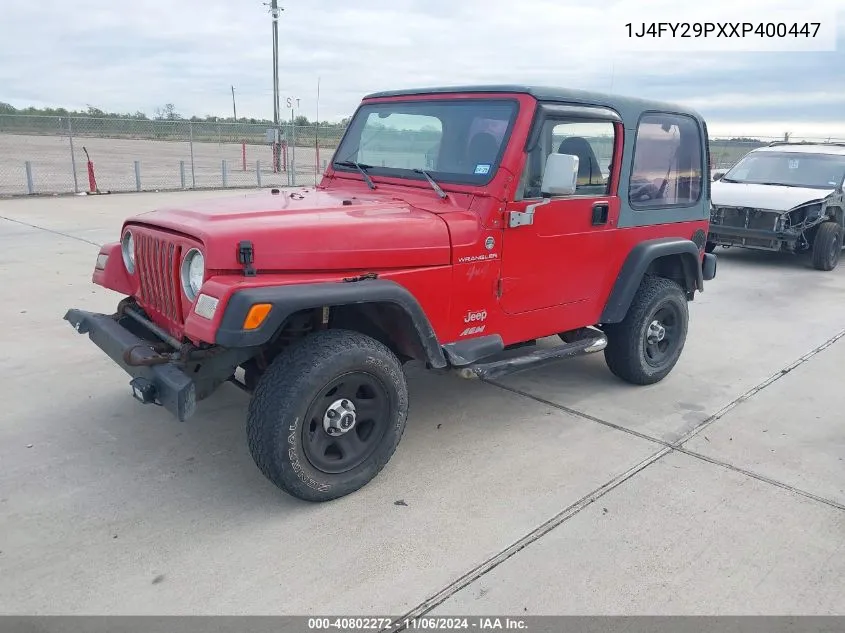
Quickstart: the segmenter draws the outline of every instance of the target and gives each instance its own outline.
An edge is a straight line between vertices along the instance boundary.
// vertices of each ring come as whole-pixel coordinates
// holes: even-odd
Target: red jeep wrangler
[[[708,134],[705,122],[696,112],[676,105],[578,91],[510,86],[487,86],[378,93],[365,98],[353,117],[318,188],[270,191],[149,212],[125,221],[120,241],[101,248],[92,281],[126,296],[110,316],[71,308],[64,316],[130,375],[133,395],[143,403],[157,403],[183,421],[221,384],[231,381],[252,395],[246,422],[249,448],[258,468],[280,489],[305,500],[325,501],[351,493],[368,483],[390,459],[403,433],[409,404],[402,364],[414,359],[435,370],[455,370],[464,377],[490,378],[547,361],[602,351],[611,372],[634,385],[663,380],[679,359],[687,335],[688,303],[716,273],[716,256],[704,252],[710,215]],[[557,346],[536,345],[539,338],[559,337]]]

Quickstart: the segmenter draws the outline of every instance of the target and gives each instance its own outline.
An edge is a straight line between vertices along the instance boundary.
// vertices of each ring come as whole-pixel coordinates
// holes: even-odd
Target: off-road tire
[[[827,221],[819,225],[813,242],[812,255],[812,264],[815,269],[825,271],[833,270],[838,264],[841,254],[843,243],[843,230],[841,225],[836,221]]]
[[[665,278],[645,275],[625,317],[620,323],[606,324],[603,328],[609,342],[604,352],[606,364],[613,374],[627,382],[638,385],[656,384],[668,375],[678,361],[685,344],[688,325],[688,306],[685,292],[678,283]],[[671,351],[658,363],[650,363],[645,349],[650,325],[661,310],[673,316],[675,321]]]
[[[248,410],[247,433],[249,450],[260,471],[275,485],[292,496],[308,501],[324,502],[350,494],[370,482],[383,468],[392,456],[404,432],[408,409],[408,390],[401,364],[391,350],[381,343],[358,332],[332,329],[315,333],[292,345],[277,356],[259,380]],[[376,441],[374,450],[363,462],[342,473],[328,473],[315,467],[309,460],[305,447],[308,410],[324,389],[341,376],[349,376],[353,372],[360,372],[378,382],[387,396],[385,408],[390,413],[384,417],[382,436]]]

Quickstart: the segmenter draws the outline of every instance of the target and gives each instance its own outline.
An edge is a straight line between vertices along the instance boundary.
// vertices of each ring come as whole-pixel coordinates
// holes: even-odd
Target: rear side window
[[[702,136],[694,118],[683,115],[664,113],[649,113],[641,118],[637,131],[629,187],[629,201],[632,207],[640,209],[652,209],[676,206],[688,206],[699,202],[704,184],[702,164]]]

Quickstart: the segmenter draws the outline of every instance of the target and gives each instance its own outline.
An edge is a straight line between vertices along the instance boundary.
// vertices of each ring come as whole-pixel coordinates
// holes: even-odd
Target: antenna
[[[614,81],[615,77],[615,56],[611,61],[611,66],[610,87],[609,89],[611,93],[613,90]]]

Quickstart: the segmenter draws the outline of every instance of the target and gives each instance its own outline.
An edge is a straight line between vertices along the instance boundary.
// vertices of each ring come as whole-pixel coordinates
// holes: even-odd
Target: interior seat
[[[467,149],[467,160],[468,166],[473,172],[477,165],[488,165],[492,166],[495,162],[499,151],[499,144],[495,136],[487,132],[481,132],[472,137]]]
[[[578,185],[598,185],[605,184],[599,163],[591,146],[583,137],[568,137],[562,141],[558,149],[558,153],[563,154],[575,155],[579,158],[578,181]]]

